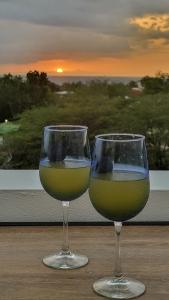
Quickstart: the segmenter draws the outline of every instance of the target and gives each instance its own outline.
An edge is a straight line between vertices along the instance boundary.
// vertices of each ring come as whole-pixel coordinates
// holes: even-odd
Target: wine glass
[[[100,279],[95,282],[93,286],[94,289],[97,293],[112,299],[129,299],[141,295],[145,290],[144,284],[134,279],[124,276],[122,272],[120,260],[120,246],[119,242],[122,225],[122,222],[136,216],[144,207],[148,199],[149,193],[149,175],[145,141],[145,137],[141,135],[131,134],[104,134],[96,136],[91,178],[89,188],[89,193],[91,201],[94,207],[100,214],[114,222],[116,239],[115,254],[115,266],[113,276]]]
[[[54,198],[61,201],[63,213],[63,242],[61,251],[53,255],[44,258],[43,263],[50,267],[60,269],[72,269],[82,267],[88,263],[88,259],[86,256],[75,253],[69,250],[68,231],[68,215],[69,203],[83,194],[87,190],[89,182],[91,160],[90,157],[90,152],[87,134],[87,127],[83,126],[65,125],[59,125],[55,126],[48,126],[44,128],[44,134],[42,144],[41,156],[39,168],[40,178],[42,185],[47,193]]]

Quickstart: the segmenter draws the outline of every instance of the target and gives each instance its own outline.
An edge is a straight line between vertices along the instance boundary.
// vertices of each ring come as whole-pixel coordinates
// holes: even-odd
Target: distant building
[[[54,93],[61,96],[64,96],[70,94],[74,94],[74,92],[72,91],[68,91],[64,90],[62,91],[58,91]]]
[[[143,89],[140,85],[140,87],[132,87],[131,90],[131,96],[139,96],[143,93]]]

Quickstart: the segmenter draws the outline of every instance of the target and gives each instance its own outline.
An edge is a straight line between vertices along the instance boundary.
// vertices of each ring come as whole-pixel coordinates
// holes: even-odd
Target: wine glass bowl
[[[101,295],[114,299],[127,299],[135,297],[143,293],[146,287],[140,282],[130,278],[124,277],[122,273],[120,261],[119,237],[123,221],[129,220],[135,216],[143,209],[147,202],[149,194],[149,175],[145,141],[145,137],[141,135],[127,134],[107,134],[96,136],[95,146],[92,164],[92,170],[89,191],[90,200],[96,210],[102,215],[110,220],[114,221],[116,237],[115,260],[115,268],[113,277],[100,279],[94,283],[94,290]]]
[[[63,210],[63,229],[64,235],[62,249],[60,252],[44,258],[43,261],[47,266],[60,269],[71,269],[80,267],[84,265],[88,262],[88,258],[83,255],[72,253],[69,248],[68,235],[68,213],[69,203],[83,194],[87,189],[89,184],[90,166],[90,152],[87,134],[87,127],[83,126],[65,125],[58,125],[56,126],[48,126],[44,128],[44,134],[42,142],[41,159],[40,158],[39,172],[42,185],[47,193],[54,198],[61,201]]]

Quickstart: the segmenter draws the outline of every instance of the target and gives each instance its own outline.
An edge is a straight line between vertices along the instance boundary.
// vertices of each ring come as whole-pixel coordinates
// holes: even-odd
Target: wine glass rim
[[[80,131],[84,131],[88,129],[88,127],[87,126],[77,125],[48,125],[50,126],[45,126],[44,129],[50,131],[56,131],[63,132],[67,131],[65,132]]]
[[[95,136],[95,138],[103,141],[114,142],[134,142],[142,140],[145,140],[145,136],[140,134],[123,133],[110,133],[106,134],[100,134]],[[112,138],[113,137],[117,137],[115,136],[119,136],[123,137],[125,136],[130,137],[126,139],[120,138],[122,139]],[[110,136],[110,138],[105,138],[109,136]]]

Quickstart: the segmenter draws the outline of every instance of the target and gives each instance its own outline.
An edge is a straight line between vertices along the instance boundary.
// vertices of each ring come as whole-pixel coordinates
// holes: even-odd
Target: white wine
[[[89,181],[90,169],[90,165],[88,161],[70,160],[65,160],[62,162],[51,163],[48,161],[41,161],[39,166],[40,178],[42,184],[46,192],[56,199],[63,201],[70,201],[77,198],[85,192],[88,187]]]
[[[113,173],[103,174],[99,174],[95,177],[91,177],[89,192],[90,198],[93,205],[98,212],[105,217],[114,221],[124,221],[129,219],[133,217],[139,213],[143,208],[148,200],[149,192],[149,179],[143,173],[137,172],[128,172],[114,171]]]

